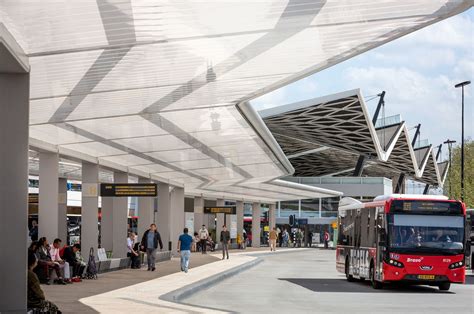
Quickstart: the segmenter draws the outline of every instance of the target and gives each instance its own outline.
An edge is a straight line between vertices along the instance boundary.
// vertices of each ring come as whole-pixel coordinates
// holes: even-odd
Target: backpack
[[[86,278],[89,279],[97,279],[97,272],[98,274],[97,267],[95,259],[94,250],[91,246],[90,250],[89,259],[87,265],[87,269],[85,275]]]

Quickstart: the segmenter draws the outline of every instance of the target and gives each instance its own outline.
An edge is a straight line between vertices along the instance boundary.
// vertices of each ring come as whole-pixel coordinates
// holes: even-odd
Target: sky
[[[454,84],[467,80],[473,83],[465,88],[465,138],[474,139],[474,8],[463,13],[419,30],[322,71],[255,99],[251,102],[257,110],[261,110],[294,102],[323,96],[356,88],[360,88],[366,101],[385,90],[385,116],[401,114],[413,136],[415,124],[421,123],[421,139],[428,139],[435,147],[447,139],[453,139],[460,143],[461,137],[461,90],[454,88]],[[366,102],[371,116],[375,110],[377,99]],[[447,146],[442,148],[443,158],[447,158]]]

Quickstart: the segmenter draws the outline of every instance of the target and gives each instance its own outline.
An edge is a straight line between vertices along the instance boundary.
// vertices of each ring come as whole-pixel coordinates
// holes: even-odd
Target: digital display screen
[[[147,183],[148,184],[143,184],[137,183],[139,184],[101,184],[101,196],[104,197],[157,197],[157,184]]]
[[[402,212],[409,213],[407,212],[420,213],[435,213],[458,214],[462,214],[462,208],[461,203],[457,202],[438,201],[418,200],[394,200],[391,205],[390,212]]]
[[[236,214],[236,207],[234,206],[222,206],[220,207],[204,207],[204,213],[209,214],[223,213],[228,214]]]

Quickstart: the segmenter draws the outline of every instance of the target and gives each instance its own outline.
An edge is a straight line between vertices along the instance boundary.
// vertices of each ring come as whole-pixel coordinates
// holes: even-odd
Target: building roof
[[[58,152],[64,157],[96,162],[103,166],[140,176],[185,186],[187,193],[206,194],[218,193],[224,197],[247,197],[264,201],[272,201],[300,194],[309,196],[314,194],[300,187],[280,189],[274,180],[293,173],[293,168],[272,137],[247,108],[246,101],[428,25],[463,11],[472,6],[471,1],[448,0],[384,1],[369,3],[331,0],[249,1],[168,2],[119,0],[41,1],[16,0],[0,2],[0,21],[18,42],[28,58],[31,69],[30,106],[30,141],[32,149]]]
[[[295,176],[326,176],[349,175],[354,172],[357,163],[360,156],[364,156],[366,160],[363,171],[363,175],[373,176],[392,177],[401,173],[420,181],[435,186],[442,186],[446,175],[446,163],[437,163],[435,154],[432,145],[413,147],[411,141],[409,133],[404,121],[397,121],[387,124],[388,118],[376,127],[369,116],[367,108],[360,90],[356,89],[336,94],[271,108],[259,112],[267,126],[274,135],[295,169]]]

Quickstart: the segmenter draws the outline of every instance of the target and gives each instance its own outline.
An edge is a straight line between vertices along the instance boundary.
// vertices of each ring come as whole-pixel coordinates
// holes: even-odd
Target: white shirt
[[[129,237],[128,239],[127,237],[127,251],[128,253],[132,253],[132,250],[135,243],[135,240],[133,240]]]

